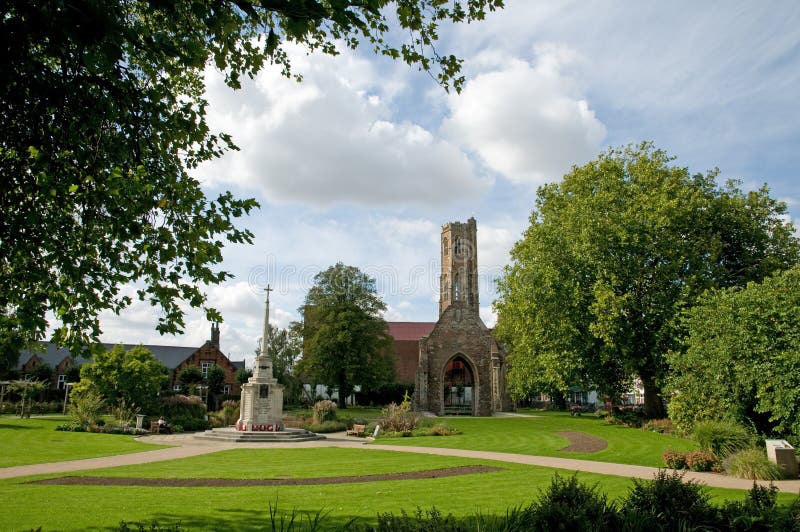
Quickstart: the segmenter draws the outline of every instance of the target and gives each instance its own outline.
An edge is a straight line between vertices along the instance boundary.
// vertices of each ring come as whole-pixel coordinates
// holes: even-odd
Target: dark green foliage
[[[179,371],[177,377],[178,383],[186,390],[203,382],[203,375],[201,369],[196,366],[186,366]]]
[[[753,435],[744,427],[734,422],[722,420],[710,420],[698,422],[694,425],[693,436],[703,450],[713,453],[717,458],[722,459],[740,450],[750,447],[753,443]]]
[[[166,397],[161,400],[161,407],[160,412],[168,422],[174,425],[178,424],[182,425],[187,430],[196,430],[188,428],[186,424],[184,424],[186,420],[193,420],[188,422],[188,426],[192,427],[199,426],[203,426],[204,419],[207,414],[207,410],[205,405],[199,397],[189,397],[181,395],[174,395],[176,396]],[[157,417],[153,415],[153,420]]]
[[[154,415],[159,410],[158,395],[168,380],[168,369],[148,350],[141,345],[126,351],[122,345],[118,345],[110,350],[97,353],[93,362],[81,366],[81,379],[73,388],[71,395],[77,396],[90,392],[98,393],[110,407],[124,402],[130,408],[137,408],[146,415]]]
[[[713,521],[715,514],[714,509],[709,502],[709,495],[705,487],[693,481],[685,482],[681,473],[669,473],[661,469],[653,480],[633,479],[634,484],[626,498],[620,503],[624,519],[638,522],[643,519],[660,530],[677,530],[688,527],[709,526]]]
[[[555,530],[584,531],[609,531],[618,529],[616,508],[608,502],[605,495],[600,493],[597,485],[591,487],[579,482],[576,475],[564,478],[555,473],[548,488],[543,491],[538,499],[526,511],[529,530],[545,532]]]
[[[253,374],[252,370],[246,369],[247,368],[242,368],[237,371],[235,379],[237,383],[240,385],[247,383],[249,379]]]
[[[562,180],[540,187],[528,230],[511,251],[511,263],[498,283],[496,331],[509,350],[509,386],[514,397],[524,397],[532,391],[556,388],[565,391],[575,385],[594,388],[614,398],[629,385],[633,374],[642,380],[647,418],[664,417],[661,383],[670,370],[666,357],[669,350],[679,348],[683,331],[677,317],[709,288],[739,286],[798,264],[800,249],[792,224],[785,221],[786,205],[770,197],[766,188],[744,193],[735,182],[717,185],[717,171],[693,175],[685,168],[674,166],[671,157],[648,142],[603,152],[597,160],[571,170]]]
[[[472,529],[467,527],[463,519],[456,518],[451,514],[444,516],[435,508],[424,510],[417,508],[413,515],[408,515],[403,509],[398,517],[391,513],[378,514],[377,518],[378,522],[374,528],[368,527],[364,529],[378,532],[467,532]]]
[[[54,374],[54,370],[52,366],[46,363],[38,365],[31,373],[31,377],[33,381],[34,380],[46,383],[47,387],[51,387],[51,380]]]
[[[359,405],[372,406],[384,406],[390,403],[400,403],[405,395],[413,396],[414,390],[414,384],[391,383],[391,382],[372,388],[362,387],[360,392],[356,392],[356,401]]]
[[[800,267],[796,267],[756,283],[750,283],[744,288],[709,292],[685,317],[685,326],[688,332],[685,348],[672,354],[669,360],[674,370],[669,386],[675,392],[669,405],[670,417],[684,431],[702,421],[718,419],[723,414],[743,425],[754,427],[758,433],[778,435],[782,437],[800,434],[800,313]]]
[[[43,338],[49,326],[48,312],[55,316],[54,341],[77,352],[100,337],[99,313],[106,310],[117,312],[131,304],[132,297],[120,292],[121,285],[137,283],[137,297],[158,307],[160,333],[176,333],[184,328],[185,305],[204,309],[208,320],[220,321],[221,315],[208,304],[202,286],[224,282],[231,274],[217,270],[226,243],[252,243],[252,232],[235,228],[234,222],[258,206],[254,199],[236,199],[229,191],[209,200],[190,170],[234,147],[231,136],[210,131],[206,118],[204,69],[211,64],[224,73],[227,86],[239,88],[242,76],[253,76],[266,64],[279,65],[285,75],[291,75],[290,62],[281,44],[295,41],[307,50],[336,55],[338,44],[354,48],[364,43],[375,52],[430,72],[445,88],[461,89],[460,59],[434,49],[443,20],[458,23],[482,20],[486,13],[502,7],[502,0],[470,0],[467,5],[429,0],[403,1],[265,1],[199,2],[186,0],[139,2],[86,0],[73,2],[9,0],[0,3],[0,48],[3,52],[3,67],[0,71],[0,174],[3,179],[0,213],[0,375],[15,365],[19,349]],[[389,19],[405,31],[390,31]]]
[[[303,357],[298,364],[298,373],[311,382],[320,383],[337,390],[340,408],[347,408],[344,399],[352,393],[355,385],[377,387],[391,380],[393,369],[391,358],[393,343],[388,333],[388,326],[381,316],[387,307],[377,293],[374,280],[355,267],[338,263],[315,276],[315,283],[306,297],[305,304],[300,310],[303,314]]]
[[[744,501],[728,501],[721,510],[721,522],[727,525],[728,530],[739,532],[750,531],[800,531],[800,500],[796,499],[788,506],[777,506],[777,499],[778,489],[773,484],[768,487],[758,485],[754,483],[752,488],[748,493]]]

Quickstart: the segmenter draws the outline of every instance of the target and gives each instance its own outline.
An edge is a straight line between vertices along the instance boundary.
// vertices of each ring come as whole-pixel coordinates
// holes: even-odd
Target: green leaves
[[[497,332],[509,347],[513,366],[508,377],[517,396],[550,386],[561,389],[573,384],[596,386],[601,391],[614,396],[634,374],[643,380],[653,413],[660,409],[658,383],[669,373],[665,353],[679,347],[683,331],[678,319],[682,310],[692,307],[706,288],[739,285],[797,263],[800,255],[792,226],[781,219],[785,206],[769,197],[767,189],[744,194],[732,182],[721,187],[716,184],[717,171],[691,176],[686,168],[672,166],[672,158],[648,143],[606,151],[597,160],[572,170],[560,183],[540,187],[529,228],[511,252],[513,263],[498,284],[500,296],[495,305],[498,312]]]
[[[377,294],[374,280],[354,267],[338,263],[315,276],[315,284],[309,291],[301,311],[304,317],[302,328],[303,342],[303,357],[299,364],[300,371],[313,382],[318,382],[339,389],[340,404],[352,391],[354,385],[372,388],[389,381],[392,372],[391,357],[392,341],[382,314],[387,307]]]

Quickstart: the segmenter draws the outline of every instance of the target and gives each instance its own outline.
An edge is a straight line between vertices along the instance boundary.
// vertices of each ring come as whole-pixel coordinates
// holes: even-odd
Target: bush
[[[773,530],[788,531],[800,529],[800,507],[797,499],[787,507],[777,506],[777,500],[778,488],[773,485],[767,487],[758,485],[754,483],[752,488],[748,493],[744,501],[727,501],[721,511],[721,519],[730,531],[769,531]]]
[[[407,394],[402,402],[399,406],[395,403],[390,403],[382,412],[381,427],[384,432],[410,434],[415,428],[420,416],[411,410],[411,403]]]
[[[678,470],[687,468],[686,453],[678,451],[672,450],[667,450],[661,455],[665,463],[669,468]]]
[[[458,430],[449,426],[445,423],[438,423],[424,430],[425,435],[434,436],[447,436],[460,434],[462,433]]]
[[[206,406],[200,397],[195,396],[173,395],[173,396],[161,398],[161,413],[165,419],[174,425],[177,418],[193,418],[203,420],[207,414]]]
[[[194,431],[202,431],[210,428],[210,423],[205,419],[188,416],[178,416],[173,418],[169,418],[171,428],[173,432],[179,432],[177,427],[181,428],[180,432],[187,431],[191,432]]]
[[[749,431],[745,428],[733,422],[720,420],[716,421],[701,421],[694,425],[694,438],[699,444],[702,450],[713,453],[718,459],[723,459],[735,452],[750,447],[753,439]]]
[[[706,451],[695,451],[686,454],[685,458],[686,460],[686,466],[691,470],[697,472],[708,472],[713,470],[716,462],[715,456],[711,453]]]
[[[671,473],[661,469],[652,480],[633,479],[634,486],[622,502],[623,518],[629,524],[645,522],[658,525],[668,530],[679,530],[710,525],[713,521],[715,510],[710,504],[707,488],[693,481],[683,482],[683,474],[675,472]]]
[[[756,480],[777,480],[782,478],[782,473],[777,465],[769,461],[764,450],[756,448],[753,448],[740,451],[730,455],[724,462],[724,469],[729,475],[741,478]]]
[[[576,475],[565,478],[555,473],[549,486],[542,492],[540,497],[526,511],[527,530],[546,531],[556,530],[589,531],[617,530],[617,513],[613,504],[608,502],[605,495],[598,492],[597,486],[588,486],[578,481]]]
[[[663,419],[658,419],[650,420],[644,423],[642,427],[643,429],[648,431],[653,432],[664,434],[675,434],[676,430],[671,420],[667,418]]]
[[[318,424],[312,422],[310,425],[306,426],[307,430],[317,433],[329,433],[345,431],[347,429],[347,425],[345,422],[337,420],[328,420]]]
[[[70,400],[69,413],[74,423],[79,425],[85,427],[100,420],[101,412],[105,406],[105,401],[99,394],[93,391],[87,391],[82,393],[73,393]]]
[[[313,406],[313,412],[312,416],[313,418],[312,425],[322,425],[323,422],[336,420],[337,416],[337,406],[335,402],[328,400],[323,400],[316,402]]]
[[[239,402],[234,400],[227,400],[222,402],[222,408],[218,411],[210,414],[210,419],[214,427],[226,427],[235,424],[240,415]]]
[[[644,413],[637,409],[625,409],[615,408],[611,414],[605,417],[606,422],[615,425],[622,425],[634,428],[638,428],[642,427],[644,420]]]

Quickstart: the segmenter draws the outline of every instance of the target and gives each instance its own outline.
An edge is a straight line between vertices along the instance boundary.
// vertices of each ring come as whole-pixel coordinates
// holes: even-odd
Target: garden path
[[[45,474],[50,474],[156,462],[206,454],[228,449],[255,448],[286,448],[355,447],[370,450],[379,450],[481,459],[568,470],[644,479],[652,479],[659,468],[556,457],[534,456],[508,453],[414,446],[396,446],[371,443],[366,444],[364,439],[347,436],[342,432],[328,435],[328,439],[290,444],[280,443],[256,443],[240,444],[194,439],[191,434],[164,435],[149,435],[138,438],[142,442],[171,445],[175,447],[143,452],[79,460],[0,468],[0,479]],[[684,479],[697,481],[711,487],[729,488],[746,490],[752,487],[754,481],[735,478],[713,473],[686,472]],[[781,492],[800,494],[800,480],[785,480],[773,482]],[[758,484],[769,485],[767,481]]]

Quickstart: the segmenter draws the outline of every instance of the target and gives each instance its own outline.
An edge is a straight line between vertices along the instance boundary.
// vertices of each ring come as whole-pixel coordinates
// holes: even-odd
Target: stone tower
[[[439,319],[430,334],[419,339],[419,363],[416,374],[415,405],[416,410],[433,412],[438,415],[457,414],[487,416],[499,411],[510,409],[510,400],[505,389],[505,355],[480,317],[478,292],[477,231],[475,218],[471,218],[466,222],[450,222],[441,227],[441,262]]]
[[[443,226],[441,236],[441,263],[439,317],[454,302],[461,302],[463,309],[478,314],[479,306],[477,264],[477,235],[476,222],[474,218],[470,218],[466,223],[456,222],[447,223]]]

